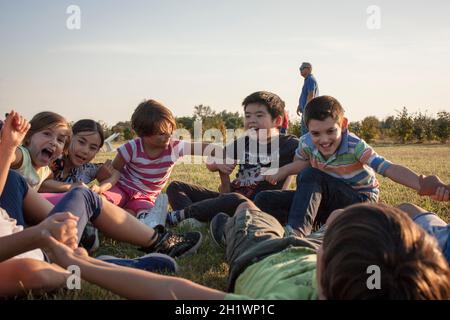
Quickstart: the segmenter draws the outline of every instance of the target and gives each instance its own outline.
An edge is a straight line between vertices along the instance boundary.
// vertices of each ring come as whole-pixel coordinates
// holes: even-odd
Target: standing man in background
[[[303,62],[299,69],[301,76],[305,79],[304,82],[299,100],[299,106],[298,104],[297,114],[300,116],[304,111],[306,104],[311,100],[319,95],[319,90],[316,79],[312,74],[312,65],[307,62]],[[306,125],[304,121],[304,117],[302,115],[301,126],[301,136],[308,132]]]

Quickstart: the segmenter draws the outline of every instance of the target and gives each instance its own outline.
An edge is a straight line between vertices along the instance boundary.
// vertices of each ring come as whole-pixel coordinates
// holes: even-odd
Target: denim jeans
[[[263,211],[272,215],[282,224],[287,224],[302,236],[310,234],[313,227],[324,224],[329,215],[332,211],[346,207],[353,204],[369,201],[368,197],[359,193],[344,182],[329,175],[315,168],[307,168],[300,173],[297,177],[297,190],[269,191],[260,192],[255,198],[254,204]]]

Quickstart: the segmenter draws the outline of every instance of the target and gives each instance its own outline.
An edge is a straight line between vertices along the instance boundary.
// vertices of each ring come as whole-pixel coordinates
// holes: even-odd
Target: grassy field
[[[379,146],[375,148],[379,154],[396,163],[404,165],[418,173],[427,174],[436,174],[446,181],[450,181],[450,145],[409,145],[407,146]],[[207,228],[200,229],[204,236],[203,243],[197,255],[177,259],[181,270],[179,275],[205,285],[220,289],[225,289],[228,271],[228,267],[224,258],[224,251],[214,246],[209,236]],[[379,175],[381,186],[381,202],[395,205],[405,202],[412,202],[438,214],[446,221],[450,223],[450,208],[448,204],[434,202],[428,198],[419,197],[416,192],[395,183]],[[219,183],[217,175],[210,172],[202,165],[181,164],[176,166],[170,180],[180,180],[194,184],[198,184],[216,191]],[[119,297],[94,285],[83,282],[82,289],[73,291],[61,290],[53,294],[48,294],[42,297],[28,297],[38,299],[119,299]],[[143,254],[133,247],[101,236],[101,247],[94,255],[106,254],[132,258]],[[114,154],[103,154],[98,155],[95,161],[102,161],[113,158]],[[178,227],[177,231],[188,231]],[[295,188],[294,183],[290,188]]]

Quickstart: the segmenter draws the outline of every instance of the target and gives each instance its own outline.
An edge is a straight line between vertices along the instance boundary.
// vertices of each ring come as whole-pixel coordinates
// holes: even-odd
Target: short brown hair
[[[279,116],[284,116],[285,110],[285,102],[277,95],[273,93],[266,91],[258,91],[253,93],[246,97],[242,103],[245,110],[248,104],[255,103],[265,105],[269,114],[270,114],[273,120]]]
[[[41,112],[35,115],[30,121],[30,128],[26,135],[24,139],[24,145],[28,145],[30,142],[32,136],[36,133],[50,128],[59,127],[67,127],[67,138],[64,147],[64,151],[66,151],[70,143],[71,133],[70,125],[65,118],[58,114],[50,111],[44,111],[46,112]]]
[[[138,105],[133,114],[131,120],[132,129],[136,132],[139,137],[147,136],[164,133],[172,133],[172,131],[176,129],[176,121],[171,111],[162,104],[154,100],[146,100]]]
[[[320,96],[311,100],[305,107],[304,115],[305,119],[305,124],[308,126],[309,121],[312,119],[322,121],[329,117],[330,117],[338,123],[340,124],[344,116],[344,110],[338,100],[333,97],[329,96]]]
[[[329,299],[450,299],[450,273],[448,265],[439,248],[435,239],[429,235],[412,221],[404,212],[390,206],[369,204],[358,204],[349,207],[337,216],[330,224],[324,238],[321,261],[322,269],[320,275],[320,283],[323,295]],[[367,268],[372,265],[380,267],[380,278],[381,288],[370,290],[367,285],[367,281],[370,275]]]

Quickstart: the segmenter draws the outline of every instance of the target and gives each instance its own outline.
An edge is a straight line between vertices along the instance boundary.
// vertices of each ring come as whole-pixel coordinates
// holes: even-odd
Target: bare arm
[[[296,175],[300,172],[306,168],[310,166],[310,162],[302,160],[296,157],[295,157],[293,162],[290,163],[280,168],[279,169],[277,173],[272,175],[265,175],[265,180],[273,184],[277,184],[280,181],[285,179],[289,176],[292,175]]]
[[[78,255],[50,237],[50,244],[46,249],[46,251],[54,262],[64,267],[71,265],[76,265],[80,267],[82,277],[86,280],[109,290],[123,297],[130,299],[191,299],[224,299],[226,293],[203,286],[182,278],[161,275],[150,272],[114,265],[85,256]]]
[[[385,175],[392,180],[403,185],[413,189],[417,191],[420,189],[419,177],[416,173],[405,167],[397,164],[393,164],[385,171]]]
[[[55,193],[61,193],[69,191],[71,189],[72,185],[71,183],[62,182],[58,181],[55,180],[50,177],[50,178],[44,181],[41,185],[39,189],[39,192],[44,193],[44,192]]]
[[[118,170],[114,169],[113,170],[111,176],[107,179],[101,182],[101,184],[94,191],[98,193],[101,193],[106,191],[110,189],[116,184],[119,179],[121,174],[120,173]]]

